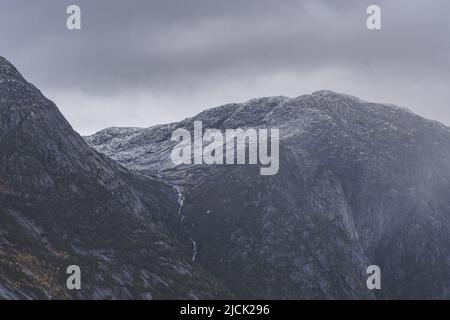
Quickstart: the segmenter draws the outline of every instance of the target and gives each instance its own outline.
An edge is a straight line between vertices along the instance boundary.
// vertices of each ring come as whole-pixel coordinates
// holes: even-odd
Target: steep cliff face
[[[178,185],[184,192],[184,223],[196,245],[196,260],[207,270],[222,280],[238,297],[287,298],[369,298],[374,295],[365,288],[365,269],[370,264],[380,265],[382,272],[382,290],[375,292],[379,298],[448,298],[450,271],[450,220],[450,133],[448,128],[436,122],[427,120],[396,106],[365,102],[357,98],[328,91],[320,91],[295,98],[279,97],[254,99],[246,103],[228,105],[208,110],[182,122],[142,129],[110,128],[86,138],[88,143],[130,169],[157,173]],[[170,153],[175,144],[169,138],[176,128],[192,129],[194,121],[202,121],[204,128],[279,128],[281,133],[280,170],[277,176],[261,176],[255,166],[175,166],[170,159]]]
[[[85,298],[95,299],[118,298],[124,299],[137,298],[208,298],[228,295],[221,285],[191,261],[190,245],[186,245],[182,229],[178,227],[178,215],[177,192],[171,185],[157,178],[146,175],[132,173],[107,157],[93,150],[70,126],[52,102],[48,100],[32,85],[26,81],[5,58],[0,59],[0,298]],[[66,287],[66,268],[71,264],[80,265],[82,272],[82,291],[69,291]]]

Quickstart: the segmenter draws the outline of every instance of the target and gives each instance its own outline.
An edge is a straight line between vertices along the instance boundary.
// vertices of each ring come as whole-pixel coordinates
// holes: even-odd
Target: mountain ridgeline
[[[70,126],[54,104],[23,78],[9,62],[0,57],[0,298],[13,299],[210,299],[214,298],[277,299],[446,299],[450,294],[450,129],[440,123],[427,120],[401,107],[367,102],[351,96],[324,90],[295,98],[271,97],[213,108],[180,122],[146,128],[109,128],[83,139]],[[279,172],[265,177],[255,165],[175,165],[169,156],[177,142],[171,140],[172,133],[180,127],[193,131],[194,121],[202,121],[203,129],[276,128],[280,131]],[[82,290],[68,290],[66,268],[71,265],[81,266]],[[378,265],[381,269],[381,290],[369,290],[366,285],[368,265]]]
[[[178,219],[177,191],[173,186],[155,177],[131,172],[87,145],[81,136],[74,132],[53,103],[48,100],[32,85],[26,81],[8,61],[0,57],[0,298],[21,299],[203,299],[231,295],[224,286],[191,261],[190,246],[186,244],[182,229],[177,227]],[[78,265],[82,271],[82,290],[69,291],[66,286],[66,268],[71,265]]]
[[[231,104],[207,110],[182,122],[142,129],[134,128],[109,128],[85,138],[89,144],[131,170],[157,173],[183,187],[185,223],[197,245],[197,262],[221,280],[237,297],[293,299],[329,298],[354,299],[379,298],[386,299],[449,298],[450,282],[450,129],[440,123],[427,120],[401,107],[366,102],[354,97],[327,91],[319,91],[295,98],[279,97],[261,98],[240,104]],[[255,166],[224,166],[220,165],[174,166],[170,159],[170,153],[176,143],[170,140],[171,133],[178,128],[192,129],[194,121],[202,121],[204,129],[213,128],[222,130],[240,128],[280,128],[280,166],[278,175],[263,177]],[[382,276],[381,290],[369,291],[366,286],[368,265],[380,265]]]

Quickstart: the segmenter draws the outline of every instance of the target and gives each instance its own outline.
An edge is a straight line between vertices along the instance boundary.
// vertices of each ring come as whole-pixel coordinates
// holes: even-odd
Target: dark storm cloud
[[[416,0],[355,1],[198,0],[120,1],[0,0],[0,52],[18,66],[24,74],[59,104],[63,111],[83,133],[109,125],[148,125],[161,121],[175,120],[199,111],[205,107],[260,95],[283,94],[296,95],[312,89],[333,89],[371,99],[403,104],[422,114],[450,123],[449,96],[446,87],[450,79],[450,25],[449,20],[450,2],[443,0],[420,1]],[[65,28],[66,6],[76,3],[82,8],[82,31],[70,31]],[[383,31],[368,31],[366,27],[366,7],[371,4],[381,5]]]

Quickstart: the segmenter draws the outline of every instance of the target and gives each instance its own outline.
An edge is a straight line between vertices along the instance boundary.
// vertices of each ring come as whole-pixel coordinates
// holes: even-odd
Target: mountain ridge
[[[185,210],[188,227],[199,248],[197,259],[206,269],[212,271],[241,297],[290,299],[303,298],[369,298],[372,293],[364,288],[365,267],[370,263],[382,268],[384,290],[375,293],[378,298],[445,298],[449,288],[444,281],[449,275],[449,262],[445,257],[449,252],[450,205],[446,195],[450,187],[450,129],[439,122],[426,119],[402,107],[368,102],[355,97],[323,90],[294,98],[274,97],[253,99],[241,104],[230,104],[207,110],[177,123],[135,130],[130,135],[126,128],[119,134],[107,129],[85,139],[92,146],[132,170],[154,172],[177,181],[186,193]],[[260,178],[251,167],[219,166],[175,166],[170,160],[170,152],[176,143],[170,141],[171,133],[178,128],[192,130],[194,121],[202,121],[203,128],[227,129],[244,128],[276,128],[280,130],[280,172],[276,177]],[[263,243],[267,244],[266,252],[283,252],[283,260],[270,260],[258,248]],[[266,279],[275,279],[280,291],[273,291],[274,283],[251,278],[255,268],[263,273]],[[302,235],[294,242],[315,244],[307,252],[305,247],[286,249],[297,234]],[[337,276],[347,278],[347,284],[327,276],[339,269]],[[326,231],[316,239],[318,224]],[[293,264],[299,256],[307,260]],[[245,278],[236,279],[243,269]],[[334,243],[329,243],[328,237],[334,238]],[[309,282],[304,279],[316,277]]]
[[[226,289],[217,281],[190,260],[190,248],[185,243],[184,235],[177,231],[178,209],[176,202],[177,193],[173,186],[153,176],[132,173],[109,158],[89,147],[71,127],[53,103],[44,97],[42,93],[24,79],[6,59],[1,59],[0,64],[0,217],[0,297],[30,299],[114,299],[211,298],[217,296],[228,296]],[[66,287],[66,268],[73,264],[79,265],[82,271],[82,290],[69,291]]]
[[[304,94],[296,97],[278,96],[266,96],[255,98],[253,98],[243,102],[237,102],[227,103],[216,107],[208,108],[193,116],[185,118],[186,119],[162,124],[157,124],[145,127],[131,127],[115,126],[109,127],[96,131],[95,133],[83,135],[83,137],[89,141],[90,137],[98,136],[103,132],[110,132],[119,131],[126,135],[128,131],[137,133],[154,128],[169,126],[200,116],[202,114],[225,108],[235,108],[249,104],[256,103],[267,100],[280,100],[280,102],[287,101],[294,101],[306,97],[313,96],[313,95],[325,97],[344,97],[362,102],[369,102],[353,95],[341,93],[332,90],[325,89],[313,91],[311,94]],[[450,127],[437,120],[435,120],[424,117],[408,108],[395,104],[378,102],[380,103],[372,103],[397,110],[403,111],[421,118],[423,120],[438,124],[442,126],[450,129]]]
[[[24,78],[7,60],[0,58],[0,243],[0,297],[8,299],[210,299],[214,298],[269,299],[445,299],[450,292],[450,212],[450,129],[437,122],[425,119],[400,107],[364,101],[355,97],[323,90],[293,98],[283,96],[259,98],[209,109],[179,122],[147,128],[109,128],[83,139],[71,127],[54,104]],[[202,121],[204,129],[275,128],[280,129],[280,170],[276,176],[261,176],[256,166],[216,165],[173,165],[169,155],[176,142],[170,140],[173,130],[184,128],[192,132],[194,121]],[[79,264],[83,271],[82,291],[67,291],[65,269],[72,264]],[[367,267],[373,264],[380,266],[382,274],[382,290],[367,290]]]

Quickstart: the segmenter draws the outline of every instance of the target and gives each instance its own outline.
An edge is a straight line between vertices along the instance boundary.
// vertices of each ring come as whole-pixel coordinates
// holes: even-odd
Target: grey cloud
[[[450,95],[444,85],[450,83],[450,25],[448,18],[450,3],[444,0],[421,1],[417,0],[377,1],[355,0],[331,1],[221,0],[93,1],[37,0],[32,2],[21,0],[0,0],[0,53],[16,64],[26,76],[59,104],[63,111],[81,132],[90,132],[108,125],[148,125],[163,121],[173,121],[219,103],[230,102],[259,95],[283,94],[296,95],[311,89],[333,89],[367,98],[402,104],[426,116],[450,123],[450,112],[447,107]],[[65,27],[65,8],[75,2],[82,8],[83,27],[82,31],[68,31]],[[383,31],[368,31],[365,26],[366,7],[374,3],[382,7]]]

